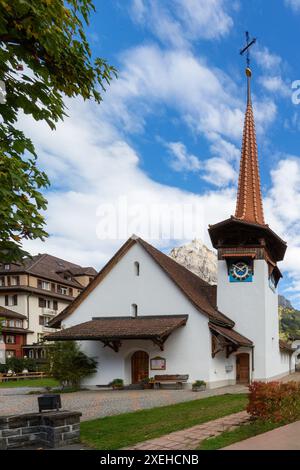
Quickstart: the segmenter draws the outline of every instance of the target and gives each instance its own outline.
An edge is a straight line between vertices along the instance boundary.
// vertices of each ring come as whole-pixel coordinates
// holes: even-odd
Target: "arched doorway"
[[[132,383],[134,384],[138,383],[145,378],[149,376],[149,354],[144,351],[137,351],[132,355],[131,359],[131,363]]]
[[[245,353],[241,353],[236,355],[236,382],[239,383],[243,383],[248,384],[250,380],[250,369],[249,358],[249,354]]]

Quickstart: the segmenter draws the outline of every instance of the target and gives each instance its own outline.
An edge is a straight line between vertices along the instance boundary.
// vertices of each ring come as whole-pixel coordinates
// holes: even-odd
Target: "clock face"
[[[230,274],[230,281],[233,282],[251,282],[252,280],[252,268],[249,262],[243,260],[239,260],[237,261],[233,261],[231,262],[229,274]]]

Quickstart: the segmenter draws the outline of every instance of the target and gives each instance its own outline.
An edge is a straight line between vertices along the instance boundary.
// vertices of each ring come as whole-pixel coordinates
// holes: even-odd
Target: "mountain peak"
[[[211,250],[199,239],[195,239],[190,242],[179,247],[173,248],[169,254],[170,257],[194,273],[207,282],[213,285],[217,283],[217,254]]]

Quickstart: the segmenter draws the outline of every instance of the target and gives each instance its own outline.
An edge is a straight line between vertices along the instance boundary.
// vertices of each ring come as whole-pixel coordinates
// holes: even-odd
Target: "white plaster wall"
[[[217,302],[219,310],[228,315],[236,323],[235,329],[242,334],[253,341],[255,346],[254,351],[254,367],[253,378],[259,380],[271,378],[289,372],[289,367],[281,358],[279,347],[278,295],[272,291],[269,285],[267,263],[263,260],[255,260],[253,282],[249,283],[230,283],[228,277],[227,266],[226,261],[220,260],[218,263],[218,281]]]
[[[300,364],[300,340],[294,340],[292,344],[292,348],[296,349],[295,350],[294,355],[293,353],[295,364]],[[299,355],[299,359],[298,357]]]
[[[172,333],[165,343],[164,351],[162,351],[150,341],[123,341],[118,354],[109,348],[104,348],[101,342],[85,341],[81,342],[82,349],[98,361],[98,373],[87,380],[87,385],[97,385],[106,384],[115,378],[123,378],[127,384],[131,382],[130,359],[133,352],[140,349],[149,353],[150,358],[159,355],[166,358],[167,369],[160,373],[175,374],[189,374],[189,382],[199,379],[209,382],[211,378],[210,368],[211,364],[211,341],[207,317],[198,312],[158,265],[153,260],[139,245],[135,244],[104,279],[64,322],[64,328],[90,320],[94,317],[111,316],[130,316],[132,303],[138,304],[138,316],[157,315],[171,315],[188,314],[189,318],[185,326]],[[140,263],[140,276],[135,276],[134,265],[135,260]],[[158,375],[160,371],[149,371],[151,376]],[[223,378],[220,371],[219,378],[223,380],[227,378],[224,370]]]

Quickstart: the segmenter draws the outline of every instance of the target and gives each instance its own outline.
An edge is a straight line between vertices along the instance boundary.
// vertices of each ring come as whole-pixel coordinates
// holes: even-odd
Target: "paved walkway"
[[[190,428],[174,432],[166,435],[159,438],[153,439],[139,443],[131,447],[126,448],[126,450],[191,450],[196,449],[203,440],[209,437],[217,436],[226,430],[232,429],[248,421],[248,416],[246,411],[242,411],[219,419],[194,426]]]
[[[300,450],[300,421],[297,422],[278,428],[268,432],[245,440],[231,445],[222,450]]]
[[[129,390],[117,391],[107,390],[85,391],[63,394],[61,394],[62,408],[72,411],[78,411],[82,412],[82,420],[88,420],[106,416],[113,415],[161,406],[163,406],[228,393],[247,393],[247,388],[241,385],[234,385],[196,393],[189,390]],[[28,395],[28,389],[0,389],[0,416],[15,414],[19,414],[37,411],[37,395]]]

